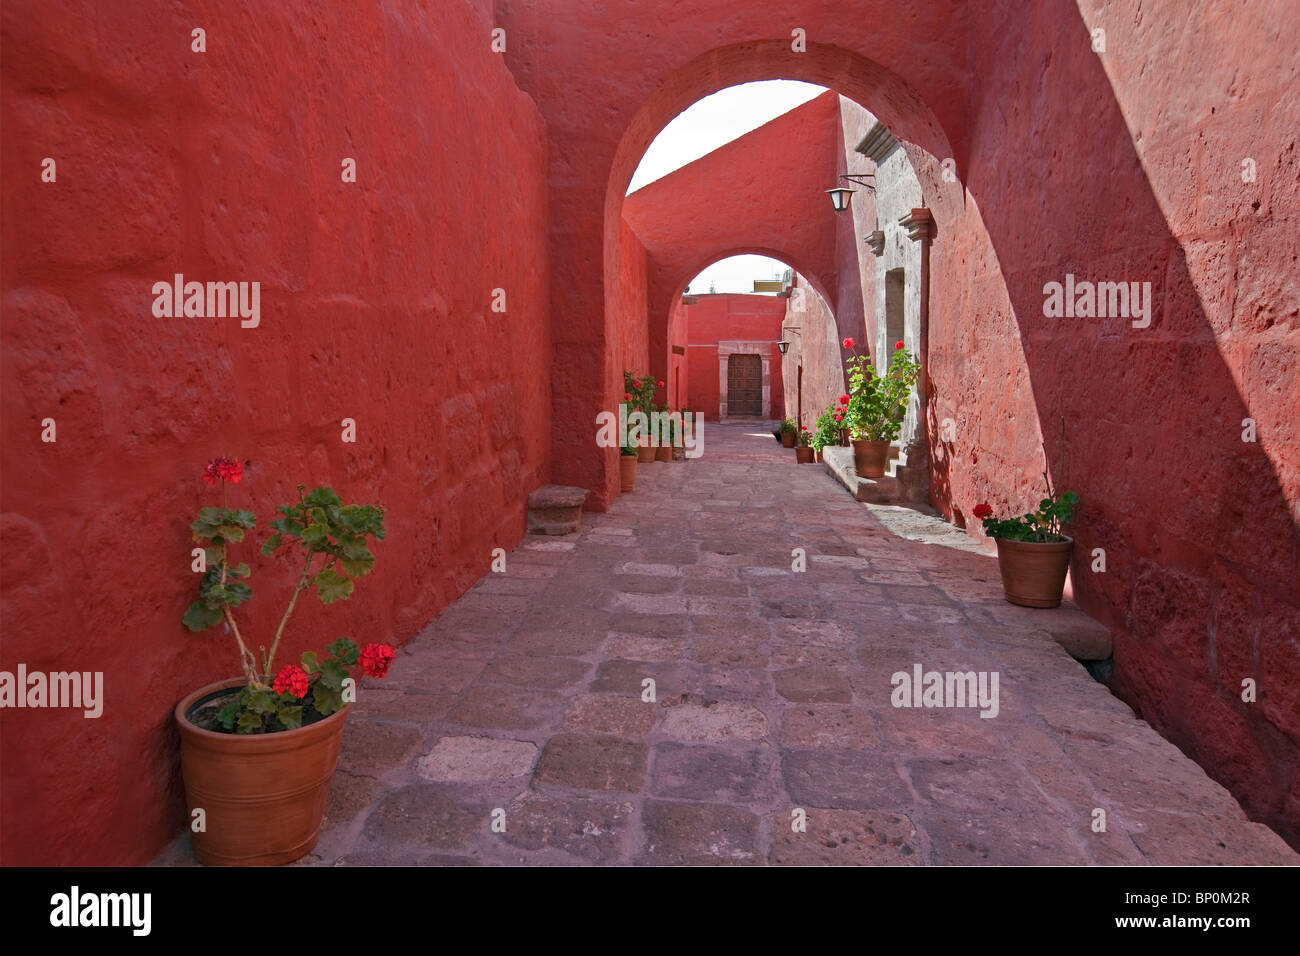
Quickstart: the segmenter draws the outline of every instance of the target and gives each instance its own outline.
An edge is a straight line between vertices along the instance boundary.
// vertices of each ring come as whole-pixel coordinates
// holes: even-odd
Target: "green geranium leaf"
[[[216,720],[225,730],[230,731],[234,729],[240,712],[240,703],[232,701],[219,709],[216,716]]]
[[[263,721],[262,717],[250,711],[246,711],[238,719],[236,728],[238,733],[244,734],[257,733],[263,731]]]
[[[314,581],[318,589],[318,594],[322,603],[329,604],[341,599],[345,599],[350,596],[354,588],[354,582],[331,569],[326,569],[317,574]]]
[[[287,729],[295,729],[301,727],[302,723],[302,713],[303,707],[299,704],[295,704],[291,706],[287,705],[282,705],[276,710],[276,715],[281,724]]]
[[[251,713],[264,714],[272,713],[276,710],[277,704],[276,697],[270,689],[254,689],[249,695],[248,708]]]
[[[303,542],[307,544],[319,544],[328,540],[328,529],[325,524],[316,523],[306,527],[302,532],[300,537]]]
[[[359,658],[359,647],[350,638],[343,636],[327,646],[326,650],[343,665],[348,666],[355,665]]]
[[[301,661],[301,668],[309,675],[314,674],[318,668],[316,652],[307,651],[302,654]]]
[[[265,556],[269,556],[278,548],[282,540],[282,535],[279,533],[275,533],[262,544],[260,551]]]
[[[375,562],[374,555],[363,545],[346,545],[341,548],[342,555],[340,563],[344,571],[349,575],[356,577],[364,576],[372,570]]]
[[[250,566],[246,563],[240,563],[231,569],[231,573],[242,578],[246,578],[250,576],[251,572]]]
[[[200,632],[211,628],[222,621],[223,615],[222,610],[210,608],[205,602],[200,600],[191,604],[183,616],[183,623],[191,632]]]
[[[348,675],[347,669],[338,659],[327,659],[321,663],[321,676],[316,686],[322,686],[333,691],[341,691],[343,681]]]
[[[313,693],[313,704],[316,710],[324,716],[328,716],[339,710],[343,704],[341,689],[324,686],[324,679],[315,685]]]

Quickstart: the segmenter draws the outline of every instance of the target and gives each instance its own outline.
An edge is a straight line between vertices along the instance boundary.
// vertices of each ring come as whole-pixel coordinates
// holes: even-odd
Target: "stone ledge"
[[[529,494],[527,501],[527,529],[530,534],[563,535],[576,532],[580,525],[582,508],[590,492],[586,488],[548,484],[538,488]]]
[[[1084,661],[1102,661],[1112,656],[1112,634],[1104,625],[1090,617],[1071,601],[1066,598],[1058,608],[1027,608],[1009,603],[987,605],[984,610],[994,622],[1005,627],[1038,632],[1048,635],[1064,648],[1074,659]]]

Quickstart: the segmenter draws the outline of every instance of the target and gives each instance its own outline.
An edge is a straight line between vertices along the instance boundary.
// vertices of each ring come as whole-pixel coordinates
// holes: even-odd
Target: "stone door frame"
[[[728,419],[728,368],[730,356],[734,354],[756,354],[760,356],[762,369],[761,378],[762,417],[771,419],[771,374],[770,370],[771,354],[771,342],[729,340],[718,342],[720,395],[719,404],[719,420]]]

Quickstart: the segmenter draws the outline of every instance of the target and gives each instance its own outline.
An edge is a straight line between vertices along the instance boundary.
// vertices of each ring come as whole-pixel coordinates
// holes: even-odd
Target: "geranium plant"
[[[634,411],[640,411],[648,415],[652,412],[655,392],[655,382],[647,375],[639,375],[625,370],[624,375],[624,401]]]
[[[1049,495],[1040,501],[1038,509],[1013,518],[1001,519],[994,517],[992,507],[986,503],[977,504],[973,510],[974,516],[982,520],[983,527],[988,537],[1031,542],[1057,542],[1069,540],[1062,532],[1062,525],[1072,520],[1080,498],[1076,492],[1067,491],[1058,495],[1052,489],[1050,481],[1044,474]]]
[[[199,584],[199,596],[186,611],[182,621],[191,632],[206,631],[224,622],[235,639],[245,683],[237,698],[218,710],[217,723],[227,731],[248,734],[292,729],[333,714],[349,700],[344,683],[356,664],[369,676],[385,677],[395,654],[389,645],[370,643],[363,650],[345,636],[328,645],[324,658],[310,651],[303,654],[299,663],[273,670],[277,651],[302,592],[314,588],[323,605],[351,597],[356,579],[370,573],[375,561],[369,540],[384,540],[384,508],[368,505],[346,505],[332,488],[318,487],[307,493],[305,485],[298,485],[298,502],[277,507],[280,516],[271,522],[273,532],[260,549],[267,557],[283,547],[301,555],[302,569],[269,648],[262,644],[254,654],[232,612],[251,598],[248,563],[232,563],[231,546],[240,544],[256,526],[256,516],[248,510],[229,508],[227,484],[238,484],[244,475],[241,463],[220,457],[208,464],[203,477],[208,485],[222,484],[222,507],[202,507],[191,527],[194,541],[203,545],[206,568]]]
[[[869,441],[893,441],[898,439],[910,394],[919,373],[919,365],[900,340],[896,346],[884,376],[877,373],[869,355],[856,354],[846,362],[850,390],[844,424],[848,427],[854,439]],[[851,348],[852,339],[845,339],[846,348]]]
[[[804,447],[808,447],[812,446],[813,434],[807,427],[802,427],[798,434],[797,441],[799,446]]]
[[[793,418],[785,418],[781,423],[779,431],[783,435],[789,434],[793,435],[798,433],[798,426]]]

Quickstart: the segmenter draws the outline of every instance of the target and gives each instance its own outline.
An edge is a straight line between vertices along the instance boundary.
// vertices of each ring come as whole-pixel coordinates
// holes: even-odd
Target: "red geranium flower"
[[[836,414],[834,417],[836,422],[838,422],[842,421],[843,415],[841,414]]]
[[[286,665],[277,675],[273,682],[272,689],[278,694],[288,692],[297,699],[303,699],[309,690],[309,678],[305,671],[297,665]]]
[[[228,480],[232,483],[238,483],[243,477],[243,466],[239,461],[222,457],[218,457],[209,462],[204,471],[202,478],[209,485],[215,485],[218,479],[224,481]]]
[[[903,340],[900,340],[895,343],[895,349],[904,349],[904,344]]]
[[[842,343],[844,349],[852,349],[855,345],[854,339],[850,337],[846,337]]]
[[[840,405],[847,405],[850,400],[850,396],[847,394],[840,394],[838,401]]]
[[[387,674],[395,656],[394,651],[390,646],[369,642],[361,653],[360,658],[360,663],[363,670],[367,675],[378,678],[384,678]]]
[[[632,396],[631,393],[625,393],[624,396],[625,400],[631,400]]]
[[[632,384],[634,389],[640,389],[642,384],[640,380],[634,380]]]
[[[657,382],[658,387],[664,387],[665,383],[662,379]]]
[[[982,503],[975,506],[973,510],[974,516],[982,520],[989,517],[993,514],[993,509],[986,503]]]

